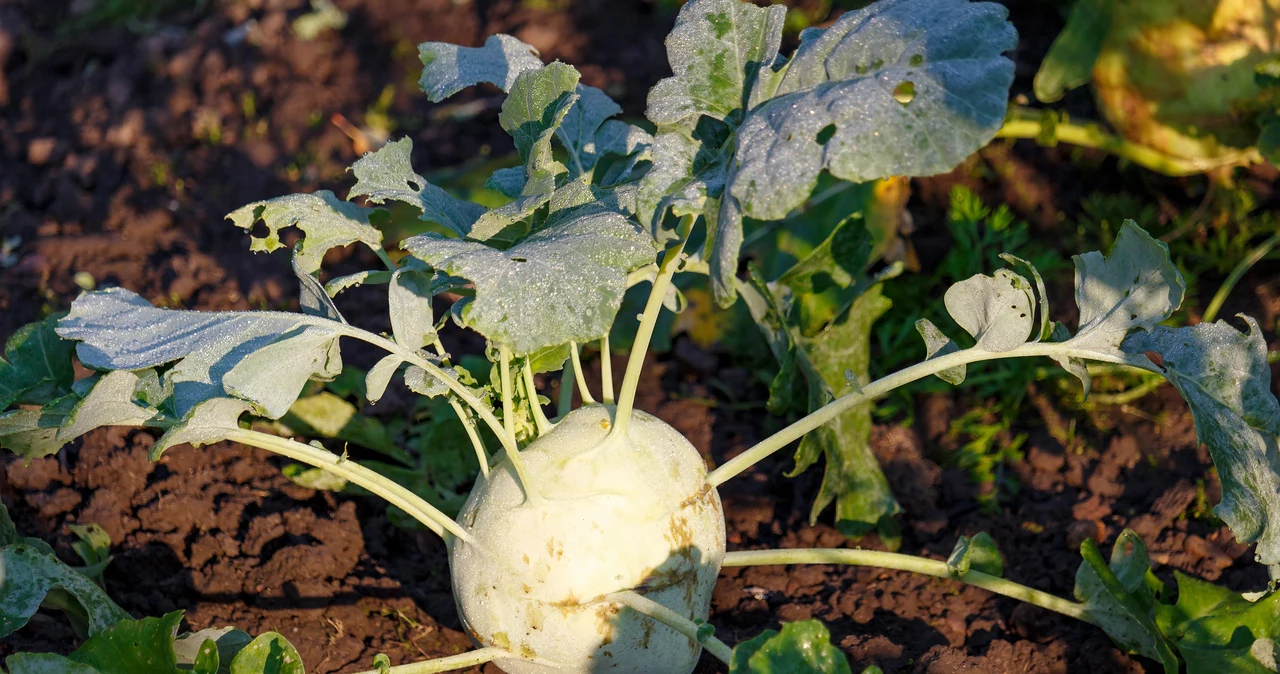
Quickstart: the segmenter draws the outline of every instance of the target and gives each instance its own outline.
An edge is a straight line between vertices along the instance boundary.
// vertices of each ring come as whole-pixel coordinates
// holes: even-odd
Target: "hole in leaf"
[[[816,142],[821,145],[825,145],[835,134],[837,130],[835,124],[829,124],[819,131],[815,139]]]
[[[923,64],[924,58],[922,54],[916,54],[911,56],[909,60],[910,65],[915,66],[919,66]]]
[[[510,259],[515,262],[527,262],[527,258],[522,257],[518,256],[514,256],[510,258]]]
[[[909,104],[915,97],[915,89],[913,81],[905,80],[897,85],[894,89],[892,94],[895,100],[904,105]]]

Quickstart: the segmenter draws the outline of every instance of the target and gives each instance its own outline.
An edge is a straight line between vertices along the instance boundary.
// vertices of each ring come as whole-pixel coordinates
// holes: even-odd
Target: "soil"
[[[332,119],[363,124],[388,83],[393,85],[386,113],[414,140],[418,167],[449,167],[511,150],[496,123],[495,92],[478,89],[457,98],[478,114],[427,104],[416,88],[416,43],[433,39],[476,45],[493,32],[509,32],[581,70],[585,82],[605,88],[638,117],[648,87],[667,72],[661,40],[674,17],[653,1],[336,0],[350,19],[344,29],[304,42],[289,27],[307,8],[303,0],[176,3],[158,18],[68,29],[94,3],[21,0],[0,6],[0,239],[19,238],[12,260],[0,260],[0,336],[70,303],[84,282],[124,286],[166,306],[216,310],[291,306],[296,291],[283,258],[246,256],[246,237],[221,218],[244,203],[296,191],[346,188],[345,168],[358,156],[354,142]],[[365,671],[379,652],[398,664],[468,649],[451,599],[444,548],[433,536],[392,527],[378,501],[304,489],[283,478],[277,461],[261,451],[226,444],[171,450],[156,464],[146,458],[151,439],[141,431],[99,430],[55,457],[25,463],[6,457],[0,491],[21,532],[46,539],[70,561],[67,524],[97,522],[110,534],[114,559],[105,574],[108,593],[136,617],[183,609],[186,630],[231,624],[251,632],[280,631],[298,647],[310,672]],[[1203,511],[1219,493],[1182,401],[1165,387],[1136,404],[1080,420],[1039,391],[1030,391],[1038,416],[1024,421],[1025,458],[1009,465],[1023,489],[994,510],[982,506],[970,477],[946,464],[955,444],[944,434],[960,403],[949,395],[919,396],[914,425],[877,425],[872,444],[904,509],[902,551],[944,559],[958,536],[987,530],[999,543],[1010,579],[1067,597],[1071,593],[1081,540],[1092,536],[1106,547],[1125,526],[1143,535],[1164,580],[1176,569],[1239,589],[1256,589],[1267,582],[1251,551]],[[856,667],[877,664],[887,672],[1155,672],[1157,665],[1123,655],[1095,628],[958,583],[877,569],[816,567],[727,569],[715,589],[712,622],[730,644],[792,619],[821,618]],[[968,182],[993,201],[1007,202],[1040,233],[1051,233],[1085,193],[1101,185],[1159,190],[1185,202],[1185,183],[1073,168],[1064,151],[1023,143],[989,148],[977,161],[987,169],[916,181],[912,209],[922,261],[936,248],[950,184]],[[711,464],[723,463],[782,423],[759,412],[767,391],[727,356],[678,337],[672,354],[651,360],[638,404],[685,433]],[[823,523],[809,527],[806,514],[821,473],[785,478],[790,463],[779,454],[722,488],[731,548],[883,545],[873,536],[854,544]],[[1014,3],[1013,19],[1022,32],[1015,93],[1028,91],[1031,74],[1061,22],[1043,3]],[[72,650],[75,637],[62,620],[39,615],[0,646],[0,652]],[[1275,321],[1274,293],[1253,274],[1240,287],[1261,287],[1253,310]],[[386,330],[385,305],[352,306],[353,321]],[[329,264],[368,263],[355,251],[335,251]],[[706,657],[699,671],[723,671]]]

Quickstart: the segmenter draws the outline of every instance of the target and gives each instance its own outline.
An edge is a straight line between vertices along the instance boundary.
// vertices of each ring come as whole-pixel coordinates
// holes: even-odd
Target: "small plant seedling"
[[[356,162],[347,202],[326,191],[249,204],[228,217],[240,228],[267,227],[251,250],[278,250],[281,228],[296,227],[305,235],[291,256],[303,311],[194,312],[159,308],[125,288],[85,292],[67,313],[27,327],[9,339],[0,373],[0,443],[26,457],[46,456],[93,428],[114,425],[162,429],[152,456],[176,446],[233,440],[321,469],[379,496],[444,538],[460,620],[478,646],[473,652],[392,668],[384,657],[371,672],[441,672],[492,661],[511,674],[613,671],[691,673],[704,649],[735,672],[849,672],[849,665],[819,623],[793,624],[730,648],[707,622],[713,585],[722,567],[808,563],[874,565],[959,580],[1101,626],[1120,644],[1178,669],[1177,649],[1188,663],[1266,656],[1216,641],[1234,613],[1204,629],[1201,603],[1176,615],[1147,588],[1137,540],[1123,539],[1108,566],[1087,546],[1074,602],[1002,578],[1003,563],[989,536],[962,537],[947,561],[853,549],[727,551],[719,486],[845,413],[929,375],[957,384],[974,363],[1022,357],[1051,357],[1090,387],[1086,360],[1159,373],[1183,393],[1219,471],[1224,496],[1214,512],[1269,565],[1280,563],[1280,480],[1267,458],[1280,431],[1280,406],[1272,395],[1261,333],[1250,318],[1247,334],[1223,322],[1176,329],[1160,326],[1181,303],[1184,285],[1163,244],[1132,223],[1123,226],[1108,256],[1095,251],[1075,257],[1079,325],[1074,332],[1051,320],[1041,277],[1031,264],[1006,255],[1009,268],[960,280],[944,293],[945,309],[973,342],[965,349],[926,319],[916,324],[929,358],[867,383],[852,375],[829,391],[830,401],[711,471],[689,441],[659,419],[634,409],[643,361],[661,311],[679,304],[671,285],[675,274],[705,274],[722,306],[742,299],[779,353],[794,347],[789,296],[779,285],[737,276],[744,218],[779,219],[808,199],[821,171],[851,182],[947,171],[993,137],[1004,118],[1016,36],[999,5],[958,0],[885,0],[804,34],[790,58],[779,55],[784,11],[732,0],[692,0],[683,7],[666,45],[674,74],[651,90],[648,113],[655,134],[612,118],[620,108],[565,63],[544,64],[532,48],[509,36],[493,36],[480,48],[424,43],[422,87],[434,102],[485,81],[508,93],[499,118],[524,162],[489,179],[511,202],[493,209],[455,199],[414,172],[409,139],[393,141]],[[241,426],[245,414],[279,420],[310,382],[341,373],[343,338],[359,340],[387,352],[367,373],[366,398],[376,403],[396,378],[416,393],[449,401],[474,449],[481,474],[455,520],[405,487],[346,455]],[[280,635],[264,635],[271,652],[256,659],[213,634],[174,638],[178,614],[98,628],[69,658],[39,655],[42,664],[78,662],[77,672],[136,672],[101,655],[125,647],[211,674],[229,657],[232,672],[304,671]],[[628,286],[651,286],[622,379],[616,389],[606,367],[598,403],[588,393],[579,345],[606,338]],[[349,324],[333,297],[358,285],[388,293],[392,334],[382,335]],[[389,200],[415,206],[429,231],[402,241],[403,256],[393,260],[370,216]],[[442,346],[438,331],[451,322],[484,336],[492,374],[483,386]],[[326,250],[352,244],[368,245],[385,266],[321,283],[317,276]],[[576,409],[563,397],[556,418],[548,418],[534,375],[563,370],[586,402]],[[36,608],[0,599],[1,624],[17,629]],[[1251,641],[1272,643],[1271,626],[1249,622]],[[95,374],[74,381],[71,352]],[[17,674],[40,671],[16,655],[7,664]],[[446,293],[458,299],[438,318],[432,304]]]

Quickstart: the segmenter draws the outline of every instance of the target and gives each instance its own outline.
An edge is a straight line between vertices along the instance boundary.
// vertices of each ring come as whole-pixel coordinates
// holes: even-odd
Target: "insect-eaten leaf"
[[[298,263],[305,272],[313,273],[319,270],[323,256],[329,249],[360,242],[376,250],[381,249],[382,233],[369,223],[370,209],[340,200],[329,191],[321,190],[311,194],[293,194],[246,205],[225,216],[240,228],[249,232],[260,219],[269,231],[264,237],[252,237],[250,249],[255,252],[273,252],[282,246],[279,236],[280,229],[296,226],[306,234],[298,249]]]
[[[482,83],[489,83],[509,92],[520,72],[541,67],[542,62],[536,49],[509,35],[498,34],[489,36],[482,47],[472,48],[441,42],[427,42],[419,45],[419,55],[424,67],[419,84],[431,102],[439,102],[466,88]]]
[[[1020,275],[1001,269],[992,276],[980,274],[954,284],[944,294],[944,303],[949,313],[955,321],[975,338],[978,348],[993,352],[1009,351],[1026,342],[1031,333],[1035,304],[1030,285]]]

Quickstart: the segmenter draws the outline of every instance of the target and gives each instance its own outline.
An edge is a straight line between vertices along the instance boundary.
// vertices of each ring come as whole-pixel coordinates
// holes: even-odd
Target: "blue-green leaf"
[[[104,590],[87,577],[65,565],[51,553],[45,553],[24,544],[11,544],[0,550],[0,570],[4,571],[0,585],[0,637],[6,637],[26,624],[51,592],[62,592],[83,610],[89,634],[96,634],[130,617],[107,596]]]
[[[536,49],[509,35],[499,34],[489,36],[482,47],[470,48],[442,42],[427,42],[419,45],[419,56],[424,66],[419,84],[431,102],[439,102],[466,88],[483,82],[493,84],[505,91],[510,90],[519,74],[527,70],[539,68],[543,65]]]
[[[1132,333],[1121,345],[1126,352],[1136,355],[1147,353],[1158,354],[1162,372],[1188,402],[1195,422],[1198,440],[1208,446],[1222,485],[1222,499],[1213,512],[1230,526],[1237,540],[1246,543],[1257,542],[1256,554],[1260,562],[1270,565],[1280,563],[1280,478],[1272,461],[1280,428],[1280,405],[1272,393],[1266,342],[1255,320],[1245,317],[1250,332],[1244,334],[1223,321],[1179,328],[1155,327],[1149,332]]]
[[[348,194],[348,200],[363,195],[371,202],[381,204],[387,201],[398,201],[417,207],[421,212],[421,220],[439,224],[461,236],[467,236],[475,222],[485,210],[482,206],[453,197],[439,187],[432,185],[414,171],[411,164],[412,140],[407,137],[396,141],[391,141],[376,151],[365,155],[354,163],[351,169],[357,181]]]
[[[651,238],[621,214],[593,207],[557,212],[548,223],[507,250],[498,250],[481,243],[447,238],[429,233],[405,240],[403,247],[438,270],[473,281],[476,295],[461,316],[465,323],[498,344],[509,346],[517,356],[571,341],[588,342],[605,336],[612,324],[624,293],[627,272],[654,261],[655,247]]]
[[[657,83],[649,94],[646,115],[656,125],[692,128],[702,114],[721,120],[763,98],[757,89],[762,71],[768,73],[777,58],[786,11],[780,4],[765,9],[740,0],[691,0],[681,9],[673,29],[666,39],[668,58],[674,75]]]
[[[1079,310],[1079,327],[1072,342],[1081,347],[1114,351],[1132,328],[1150,330],[1167,318],[1179,307],[1185,290],[1183,279],[1169,258],[1167,245],[1153,238],[1130,219],[1123,224],[1109,256],[1096,251],[1074,256],[1076,271],[1075,297]]]
[[[975,338],[977,347],[992,352],[1000,352],[1014,349],[1027,341],[1031,333],[1036,304],[1030,286],[1021,276],[1002,268],[992,276],[980,274],[954,284],[944,293],[944,302],[948,312],[959,325]]]
[[[234,395],[233,388],[268,414],[282,413],[298,394],[308,378],[332,378],[342,369],[336,345],[339,323],[317,317],[283,312],[204,312],[171,310],[154,307],[140,296],[121,288],[82,294],[73,304],[70,314],[59,323],[58,333],[65,338],[81,340],[76,353],[84,365],[99,369],[136,370],[178,361],[165,375],[172,384],[176,414],[184,415],[203,400]],[[278,373],[285,363],[298,368],[283,379],[274,380],[248,366],[231,375],[235,368],[265,349],[264,354],[248,362],[270,367]],[[280,365],[271,364],[273,358],[281,358]]]

